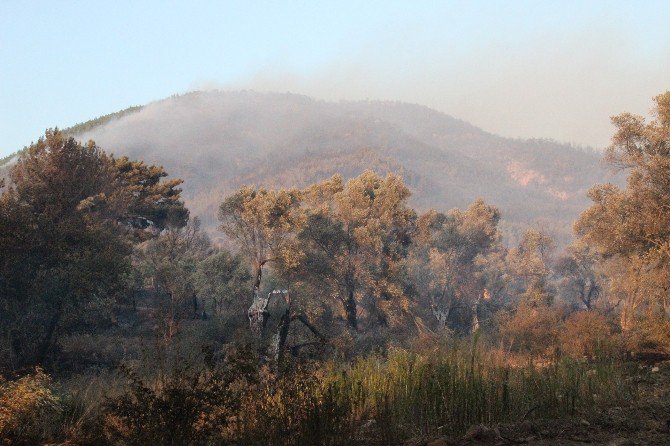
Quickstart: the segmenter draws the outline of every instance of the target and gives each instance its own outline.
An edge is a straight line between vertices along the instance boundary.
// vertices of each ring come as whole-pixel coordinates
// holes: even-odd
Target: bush
[[[635,324],[625,335],[626,349],[631,352],[646,354],[655,352],[662,353],[670,353],[670,321],[664,315],[656,314],[642,315],[635,320]]]
[[[561,351],[574,359],[580,359],[584,358],[588,359],[609,358],[617,354],[618,343],[613,332],[611,325],[604,316],[593,311],[579,311],[569,316],[563,325],[559,338]]]
[[[84,445],[101,444],[103,437],[102,409],[106,398],[116,397],[126,392],[125,382],[117,371],[102,370],[97,372],[90,371],[84,374],[73,376],[59,383],[58,389],[61,396],[64,409],[63,418],[63,427],[64,437],[74,445]]]
[[[106,441],[130,445],[158,444],[168,445],[203,444],[218,443],[224,437],[229,426],[235,419],[247,390],[253,387],[256,373],[257,356],[247,347],[233,354],[221,367],[205,367],[184,361],[166,374],[152,377],[141,377],[132,371],[126,370],[130,389],[120,396],[109,399],[103,408],[103,421]]]
[[[62,426],[60,422],[63,411],[61,400],[52,390],[50,377],[38,368],[34,373],[13,381],[0,379],[0,436],[6,444],[41,444],[49,441],[53,441],[61,434]]]
[[[392,348],[386,357],[378,355],[361,358],[346,366],[333,363],[324,365],[308,364],[278,377],[264,368],[246,374],[239,364],[229,366],[228,373],[192,372],[182,371],[171,376],[162,387],[150,387],[138,381],[134,382],[131,392],[110,404],[106,418],[107,440],[124,444],[249,444],[278,445],[397,444],[411,437],[429,437],[444,434],[462,434],[470,425],[518,420],[533,408],[536,416],[557,416],[575,413],[576,408],[593,405],[596,398],[614,402],[619,395],[620,380],[614,367],[608,363],[592,366],[565,359],[546,367],[510,367],[493,362],[474,348],[454,344],[439,354],[423,355]]]
[[[509,350],[534,356],[545,356],[553,354],[558,344],[557,342],[563,310],[544,306],[537,306],[521,305],[514,314],[502,317],[500,321],[500,334],[508,345]]]

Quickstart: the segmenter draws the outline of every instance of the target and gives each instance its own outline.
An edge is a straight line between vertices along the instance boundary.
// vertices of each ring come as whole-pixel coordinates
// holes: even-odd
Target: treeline
[[[125,109],[89,120],[82,123],[76,124],[63,130],[64,133],[68,135],[81,135],[97,127],[102,126],[113,120],[118,119],[129,114],[136,112],[142,109],[142,106],[132,106]]]
[[[0,198],[0,365],[7,380],[0,381],[0,434],[9,441],[32,443],[77,437],[79,442],[200,444],[220,441],[242,444],[338,443],[399,441],[415,432],[434,433],[440,425],[458,433],[472,423],[517,419],[540,400],[545,415],[572,413],[578,405],[594,404],[595,388],[603,401],[620,396],[617,373],[611,362],[631,352],[665,354],[670,347],[670,92],[657,97],[652,122],[626,113],[613,119],[618,129],[606,157],[610,165],[630,171],[626,189],[600,184],[589,192],[594,204],[575,222],[576,241],[559,254],[542,228],[528,229],[517,246],[505,247],[499,229],[500,211],[479,199],[463,210],[417,212],[407,204],[411,193],[400,177],[368,171],[345,182],[339,175],[301,189],[270,189],[247,186],[222,199],[217,216],[227,244],[216,247],[183,205],[179,180],[167,180],[164,168],[109,155],[91,142],[83,145],[60,131],[51,131],[22,153]],[[98,395],[92,399],[81,396],[82,380],[97,383]],[[60,379],[66,390],[56,390],[43,368]],[[42,425],[45,416],[62,424]],[[509,388],[519,391],[510,400]],[[398,430],[384,431],[383,423]]]
[[[81,135],[95,128],[103,125],[115,119],[118,119],[126,115],[133,113],[142,109],[142,106],[132,106],[125,109],[89,120],[69,127],[62,130],[63,134],[75,136]],[[16,152],[0,158],[0,166],[3,166],[16,156],[19,156],[26,151],[27,147]]]
[[[10,188],[2,195],[2,278],[4,345],[2,349],[3,363],[14,368],[43,363],[57,350],[59,333],[85,332],[115,319],[115,305],[136,304],[137,296],[151,294],[157,333],[167,342],[177,334],[181,321],[214,317],[230,320],[233,327],[241,325],[248,316],[251,336],[272,345],[275,359],[282,357],[287,349],[296,354],[301,349],[348,338],[347,356],[407,339],[420,333],[449,331],[463,335],[493,326],[497,316],[519,308],[548,309],[560,293],[574,305],[594,306],[599,293],[590,257],[576,249],[564,260],[562,284],[555,286],[551,239],[539,230],[529,230],[517,248],[504,249],[498,229],[499,210],[479,200],[463,211],[417,213],[406,204],[410,193],[400,177],[389,175],[383,178],[369,171],[344,183],[338,176],[300,190],[273,190],[245,187],[225,199],[218,210],[222,230],[234,246],[235,252],[213,246],[195,218],[190,220],[180,198],[179,180],[166,181],[164,169],[108,155],[92,143],[84,146],[58,131],[51,131],[26,151],[12,171]],[[588,289],[573,291],[583,280]],[[293,345],[286,345],[291,333],[296,339]],[[271,310],[277,313],[269,324]]]

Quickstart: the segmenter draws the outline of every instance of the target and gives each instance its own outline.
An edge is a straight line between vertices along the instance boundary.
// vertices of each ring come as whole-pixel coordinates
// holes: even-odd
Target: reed
[[[249,412],[254,423],[239,432],[246,441],[273,444],[397,444],[409,438],[429,438],[441,435],[459,435],[475,424],[519,421],[532,417],[557,417],[574,415],[578,408],[615,400],[622,397],[624,388],[617,364],[613,362],[581,363],[563,357],[541,367],[530,362],[522,366],[513,366],[473,348],[453,346],[440,354],[424,355],[400,349],[391,351],[386,357],[372,356],[358,360],[345,367],[335,364],[327,365],[310,379],[294,377],[275,382],[253,400],[254,410]],[[252,431],[256,437],[247,437]]]

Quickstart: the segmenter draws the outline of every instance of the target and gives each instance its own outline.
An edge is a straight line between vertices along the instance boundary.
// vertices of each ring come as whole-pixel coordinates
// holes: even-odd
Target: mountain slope
[[[593,184],[611,180],[599,164],[600,154],[549,141],[507,139],[490,134],[465,122],[422,106],[393,102],[325,102],[294,94],[210,91],[189,93],[128,110],[104,120],[82,124],[68,130],[83,141],[91,138],[108,151],[164,165],[170,174],[185,179],[184,194],[193,213],[201,216],[207,228],[215,227],[216,208],[224,195],[243,184],[275,186],[303,186],[339,173],[348,178],[370,168],[382,173],[392,172],[402,174],[413,191],[413,204],[420,208],[446,209],[465,206],[479,196],[499,206],[511,231],[536,222],[552,229],[563,240],[569,238],[571,222],[588,204],[585,193]]]

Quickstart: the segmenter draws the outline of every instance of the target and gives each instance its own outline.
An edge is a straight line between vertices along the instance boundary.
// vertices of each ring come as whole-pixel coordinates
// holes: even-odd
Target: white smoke
[[[650,108],[652,97],[670,88],[670,44],[661,41],[653,55],[633,43],[636,39],[613,26],[599,26],[568,35],[555,35],[552,30],[517,44],[503,43],[489,43],[468,49],[443,50],[439,44],[434,48],[417,48],[399,38],[343,56],[306,75],[275,65],[264,68],[249,78],[225,84],[213,82],[195,83],[194,87],[248,88],[263,91],[294,92],[328,100],[356,100],[365,99],[398,100],[426,105],[470,122],[488,131],[509,137],[544,138],[601,148],[607,145],[613,130],[608,117],[626,111],[645,115]]]

